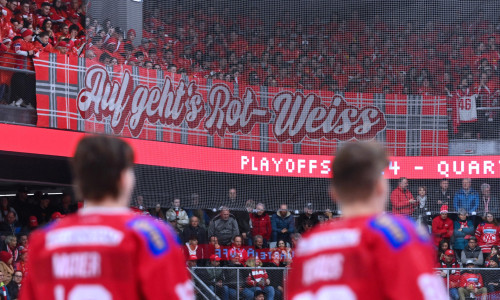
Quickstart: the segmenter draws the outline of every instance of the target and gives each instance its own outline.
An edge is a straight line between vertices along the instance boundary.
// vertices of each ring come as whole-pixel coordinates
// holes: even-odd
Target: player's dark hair
[[[93,201],[100,201],[109,196],[115,198],[119,196],[119,183],[123,171],[133,166],[134,154],[132,149],[129,144],[117,138],[102,136],[92,136],[83,138],[79,143],[71,163],[75,184],[77,188],[77,193],[84,199],[89,199]]]
[[[352,199],[358,200],[369,197],[374,190],[376,184],[389,162],[385,149],[378,144],[371,142],[351,142],[344,145],[340,151],[338,151],[332,166],[332,183],[338,195],[345,201]]]

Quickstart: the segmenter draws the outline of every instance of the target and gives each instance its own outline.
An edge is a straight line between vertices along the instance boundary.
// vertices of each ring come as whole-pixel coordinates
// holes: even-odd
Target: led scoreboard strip
[[[332,160],[332,156],[270,153],[249,151],[234,150],[134,139],[124,139],[134,147],[136,154],[136,163],[146,165],[226,173],[272,176],[326,178],[330,177]],[[436,179],[447,178],[451,179],[470,178],[498,178],[500,173],[500,156],[439,156],[433,157],[421,156],[419,157],[392,157],[389,167],[385,170],[384,175],[390,179],[405,177],[415,179]],[[14,125],[0,124],[0,151],[66,157],[72,156],[77,143],[87,133]]]

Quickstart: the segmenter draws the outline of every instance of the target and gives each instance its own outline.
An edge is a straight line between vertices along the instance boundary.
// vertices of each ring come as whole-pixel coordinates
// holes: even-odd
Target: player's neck
[[[381,213],[385,210],[375,201],[358,201],[351,203],[342,205],[342,216],[348,218],[371,215]]]
[[[85,207],[127,207],[128,205],[127,201],[123,199],[117,198],[119,199],[108,197],[107,197],[100,201],[86,200],[85,203]]]

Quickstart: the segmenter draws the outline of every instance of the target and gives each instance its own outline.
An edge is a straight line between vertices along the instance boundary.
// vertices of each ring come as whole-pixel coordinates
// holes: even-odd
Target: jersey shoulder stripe
[[[156,220],[150,217],[144,216],[139,216],[133,218],[127,222],[127,227],[139,234],[143,239],[146,243],[148,248],[153,256],[161,256],[169,252],[172,245],[168,244],[175,241],[172,231],[164,224],[160,223],[161,221]]]
[[[395,249],[399,249],[408,244],[411,240],[411,236],[409,231],[407,227],[402,219],[388,214],[384,214],[376,216],[369,220],[369,227],[374,231],[380,233],[387,242]]]

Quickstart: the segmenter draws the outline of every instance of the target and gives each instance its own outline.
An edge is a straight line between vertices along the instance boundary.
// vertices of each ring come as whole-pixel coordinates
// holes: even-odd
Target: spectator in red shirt
[[[258,203],[256,206],[256,212],[250,214],[250,218],[252,223],[252,236],[261,235],[264,239],[264,244],[270,241],[272,231],[270,217],[266,214],[265,209],[265,205],[262,203]]]
[[[391,194],[390,199],[392,206],[392,212],[395,214],[401,214],[409,216],[412,216],[417,205],[417,201],[416,201],[411,193],[408,188],[409,184],[407,178],[403,177],[399,180],[398,188],[394,189]]]
[[[437,247],[443,239],[449,240],[453,234],[453,222],[448,216],[448,205],[442,205],[440,211],[440,216],[435,217],[432,222],[432,234],[434,239],[434,243]]]
[[[437,266],[439,268],[458,269],[456,270],[443,270],[439,271],[439,275],[444,279],[446,286],[449,279],[449,289],[450,297],[454,300],[459,300],[458,288],[460,287],[460,265],[457,263],[455,253],[453,250],[450,249],[445,251],[443,258],[440,260]]]
[[[481,299],[486,299],[487,289],[488,288],[484,287],[482,275],[473,270],[469,270],[476,267],[475,266],[472,260],[466,260],[466,268],[465,273],[462,274],[460,280],[460,286],[458,289],[460,299],[465,299],[466,296],[473,295],[475,299],[477,296],[481,296]]]

